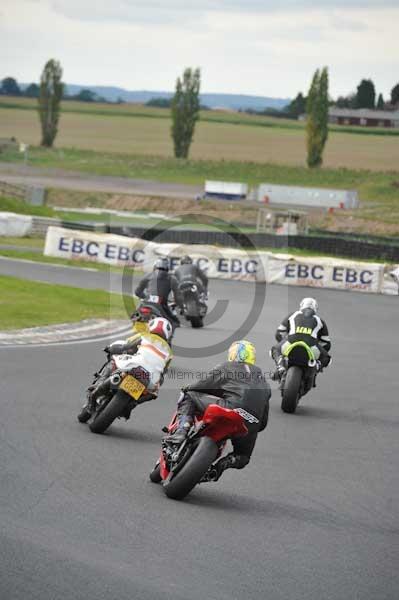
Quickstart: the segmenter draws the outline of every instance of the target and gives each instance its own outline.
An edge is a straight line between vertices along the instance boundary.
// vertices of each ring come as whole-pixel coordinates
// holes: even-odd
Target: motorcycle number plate
[[[149,302],[158,303],[159,303],[160,299],[158,295],[149,295],[148,300]]]
[[[144,391],[146,386],[144,385],[134,377],[131,375],[127,375],[122,381],[119,387],[127,393],[136,400],[138,400]]]

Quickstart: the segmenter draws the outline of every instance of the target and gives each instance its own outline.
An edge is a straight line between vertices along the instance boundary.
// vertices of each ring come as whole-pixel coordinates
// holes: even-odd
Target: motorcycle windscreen
[[[227,409],[215,404],[210,404],[206,409],[202,418],[203,423],[206,425],[205,434],[216,442],[234,436],[243,436],[247,434],[248,430],[243,419],[239,413],[231,409]]]

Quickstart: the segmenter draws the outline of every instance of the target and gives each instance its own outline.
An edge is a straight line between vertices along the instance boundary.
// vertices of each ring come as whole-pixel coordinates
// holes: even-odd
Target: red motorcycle
[[[201,417],[196,418],[184,441],[179,446],[163,439],[160,457],[150,475],[151,482],[162,483],[165,494],[171,499],[182,500],[200,481],[207,481],[206,474],[211,471],[213,462],[221,456],[228,439],[239,436],[245,436],[248,432],[245,422],[245,416],[252,417],[242,409],[228,409],[210,403]],[[170,424],[162,430],[169,434],[174,432],[177,426],[176,414]]]

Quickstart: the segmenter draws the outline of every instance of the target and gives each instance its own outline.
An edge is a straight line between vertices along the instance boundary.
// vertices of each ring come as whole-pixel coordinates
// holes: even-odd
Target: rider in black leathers
[[[180,324],[178,317],[172,312],[168,305],[168,300],[171,293],[174,301],[177,305],[176,295],[177,291],[177,286],[175,278],[170,275],[169,270],[169,261],[165,258],[159,258],[154,264],[152,272],[144,276],[137,287],[135,291],[136,296],[148,302],[159,306],[164,316],[172,323],[173,327],[178,327]]]
[[[168,442],[179,444],[184,440],[196,413],[201,415],[209,404],[216,404],[229,409],[243,409],[251,420],[244,420],[249,432],[245,437],[232,438],[233,452],[222,458],[214,465],[212,475],[208,480],[216,481],[227,467],[241,469],[247,465],[254,449],[258,433],[266,428],[268,417],[271,390],[260,368],[255,365],[255,347],[249,342],[242,340],[232,344],[229,350],[228,361],[216,367],[203,379],[184,388],[177,407],[178,426],[174,433],[170,434],[164,439]]]
[[[207,293],[208,287],[208,278],[204,271],[194,264],[190,256],[186,255],[181,258],[179,267],[173,273],[176,283],[177,292],[176,297],[177,304],[181,309],[184,301],[181,294],[179,291],[179,285],[184,281],[191,281],[196,283],[199,288],[200,292],[204,292]]]

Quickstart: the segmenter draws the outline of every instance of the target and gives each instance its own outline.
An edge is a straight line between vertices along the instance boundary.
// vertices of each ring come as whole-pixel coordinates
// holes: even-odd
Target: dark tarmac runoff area
[[[199,331],[183,325],[176,335],[176,357],[157,400],[138,407],[128,422],[118,420],[105,435],[95,435],[75,420],[92,374],[101,363],[104,343],[99,341],[29,348],[0,348],[0,600],[356,600],[397,600],[399,596],[399,516],[398,297],[268,285],[265,301],[252,283],[210,281],[210,313],[207,326]],[[331,332],[333,363],[318,379],[317,388],[303,398],[295,415],[282,414],[277,387],[273,382],[269,426],[260,436],[250,464],[242,471],[228,470],[218,483],[200,484],[183,503],[167,499],[160,486],[150,483],[148,475],[160,451],[161,427],[168,422],[181,387],[225,357],[226,340],[244,335],[257,345],[258,364],[268,372],[274,367],[267,353],[280,320],[307,295],[314,295]],[[121,278],[100,273],[25,264],[14,267],[21,278],[25,267],[31,278],[87,287],[119,288]],[[242,325],[254,306],[249,333]],[[1,261],[0,272],[8,263]]]

